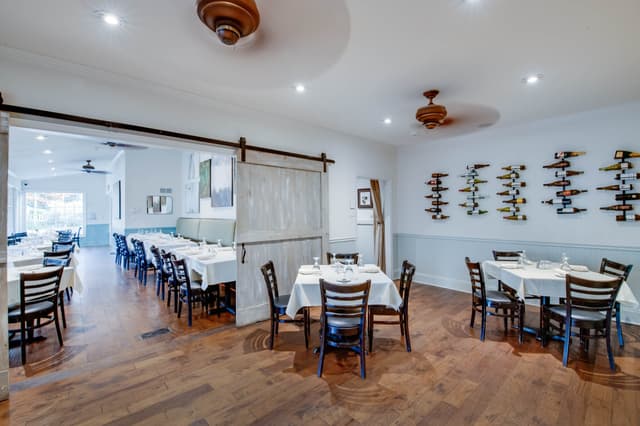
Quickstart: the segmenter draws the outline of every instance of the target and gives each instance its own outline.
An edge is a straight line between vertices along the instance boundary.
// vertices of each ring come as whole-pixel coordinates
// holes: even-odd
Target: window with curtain
[[[84,193],[35,192],[27,192],[25,195],[25,213],[26,231],[29,233],[38,233],[70,229],[75,232],[79,227],[85,228],[84,221],[85,217],[84,206]]]

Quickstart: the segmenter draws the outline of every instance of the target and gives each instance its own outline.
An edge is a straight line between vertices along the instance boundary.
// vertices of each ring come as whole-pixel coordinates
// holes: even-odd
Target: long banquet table
[[[305,265],[300,268],[295,281],[286,311],[286,313],[289,317],[294,318],[296,314],[301,308],[306,307],[321,306],[321,301],[319,281],[320,277],[329,282],[335,283],[341,278],[342,274],[336,272],[333,266],[327,265],[320,265],[320,271],[313,273],[310,265]],[[402,299],[393,280],[384,273],[378,269],[376,273],[370,273],[361,271],[356,273],[348,284],[362,282],[367,280],[371,280],[371,287],[369,295],[369,305],[381,305],[398,310],[402,303]]]
[[[565,277],[567,273],[559,268],[559,264],[552,264],[551,269],[540,269],[535,264],[519,265],[512,262],[503,262],[490,260],[482,262],[483,271],[486,277],[494,278],[503,282],[510,287],[516,290],[519,297],[523,298],[527,296],[555,297],[562,298],[566,297]],[[621,304],[637,308],[640,304],[627,283],[623,282],[616,299]],[[591,271],[569,271],[571,275],[592,280],[611,280],[612,277]]]
[[[149,260],[152,256],[150,250],[151,246],[155,246],[160,250],[164,250],[167,252],[172,252],[177,249],[189,247],[198,247],[197,243],[190,240],[173,236],[168,234],[160,233],[148,233],[144,234],[140,233],[134,233],[127,235],[126,239],[130,249],[134,249],[130,240],[135,239],[143,241],[147,257]]]

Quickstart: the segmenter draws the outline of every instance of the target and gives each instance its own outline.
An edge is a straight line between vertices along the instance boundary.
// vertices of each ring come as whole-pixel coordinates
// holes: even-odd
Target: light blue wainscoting
[[[85,236],[80,238],[80,246],[83,247],[102,246],[106,246],[110,244],[109,237],[109,224],[90,224],[86,225]]]
[[[410,234],[394,234],[394,245],[396,264],[394,269],[395,277],[399,276],[401,262],[406,259],[416,265],[415,282],[448,288],[459,291],[470,292],[469,278],[464,262],[465,255],[476,261],[492,259],[492,250],[525,250],[529,259],[536,260],[543,259],[558,261],[562,253],[566,253],[572,264],[586,265],[592,270],[598,270],[603,257],[622,263],[635,265],[628,282],[635,296],[640,300],[640,247],[620,247],[601,245],[552,243],[542,242],[441,236]],[[622,306],[622,321],[640,324],[640,309]]]

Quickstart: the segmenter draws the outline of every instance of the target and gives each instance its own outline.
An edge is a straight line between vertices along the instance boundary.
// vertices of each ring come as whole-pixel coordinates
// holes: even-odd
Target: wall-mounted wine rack
[[[510,165],[501,168],[508,173],[496,177],[503,182],[502,184],[506,189],[505,190],[497,193],[498,196],[505,197],[509,197],[502,202],[510,206],[498,208],[497,211],[504,213],[508,213],[508,215],[502,218],[506,220],[527,220],[527,216],[521,213],[521,206],[526,203],[526,199],[521,196],[521,188],[526,187],[526,182],[521,180],[521,173],[526,169],[526,165]]]
[[[488,213],[486,210],[481,210],[479,204],[478,200],[484,199],[487,197],[479,194],[479,185],[487,182],[488,181],[480,179],[478,170],[489,166],[489,164],[474,164],[466,166],[466,173],[460,176],[466,179],[466,183],[468,186],[459,190],[459,192],[467,193],[466,199],[465,203],[458,204],[462,207],[467,208],[467,215],[480,215]]]
[[[446,191],[450,188],[443,187],[443,178],[448,177],[447,173],[436,172],[431,174],[431,180],[424,183],[431,187],[431,194],[426,195],[424,198],[431,199],[431,207],[424,210],[431,213],[432,213],[432,220],[444,220],[450,218],[443,213],[442,206],[449,204],[442,199],[442,192]]]
[[[543,168],[552,169],[556,169],[555,174],[556,181],[544,184],[545,187],[561,187],[562,191],[556,191],[555,197],[551,199],[542,201],[543,204],[549,204],[557,207],[556,210],[557,214],[574,214],[586,211],[586,208],[578,208],[573,205],[573,197],[588,190],[570,189],[571,184],[570,177],[580,175],[584,173],[583,171],[569,170],[571,166],[570,161],[566,159],[584,155],[586,152],[556,152],[554,156],[556,161],[552,164],[544,165]]]
[[[612,211],[622,214],[616,215],[616,221],[640,221],[640,216],[634,212],[634,205],[629,202],[640,199],[640,193],[636,192],[629,192],[635,190],[632,182],[640,179],[640,173],[629,171],[633,168],[633,164],[628,160],[631,158],[636,158],[640,157],[640,153],[617,150],[614,155],[614,159],[619,161],[617,163],[598,169],[601,171],[616,171],[617,173],[614,179],[621,183],[597,188],[599,190],[605,190],[620,191],[615,196],[615,201],[622,203],[609,206],[601,207],[601,210]]]

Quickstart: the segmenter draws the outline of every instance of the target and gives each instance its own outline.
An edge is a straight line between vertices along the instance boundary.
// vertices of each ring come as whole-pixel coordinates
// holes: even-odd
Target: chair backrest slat
[[[592,311],[608,311],[609,316],[612,309],[623,278],[619,277],[604,281],[592,280],[581,278],[567,273],[565,280],[566,284],[566,303],[568,312],[575,308]]]
[[[606,258],[603,258],[601,264],[600,273],[616,277],[623,277],[623,281],[628,281],[629,276],[633,265],[626,265],[616,262],[610,260]]]
[[[399,291],[400,295],[403,300],[403,309],[408,309],[409,296],[413,278],[416,269],[415,266],[406,260],[404,260],[402,265],[402,269],[400,279]]]
[[[63,270],[62,266],[49,271],[22,273],[20,275],[20,298],[21,314],[24,316],[28,306],[46,301],[51,301],[56,307],[58,297],[60,281],[62,276]]]
[[[482,299],[485,300],[486,296],[486,290],[484,278],[481,267],[480,263],[472,262],[469,257],[465,257],[465,262],[470,276],[470,280],[472,288],[472,297],[478,291],[480,291]]]
[[[331,317],[334,318],[360,318],[359,327],[363,326],[366,314],[371,284],[370,280],[360,283],[347,285],[330,283],[320,277],[320,285],[322,304],[322,314],[323,318]]]
[[[518,261],[522,253],[523,253],[522,250],[506,251],[501,251],[493,250],[493,257],[495,261]]]
[[[352,260],[354,264],[357,264],[359,259],[359,253],[336,253],[328,252],[326,253],[327,259],[327,263],[331,265],[332,259],[334,256],[337,261],[346,260]]]
[[[191,284],[189,275],[188,270],[185,259],[178,260],[175,256],[171,255],[171,260],[173,276],[174,281],[178,287],[183,284],[185,285],[187,294],[190,299],[191,296]]]
[[[72,248],[68,248],[64,250],[52,251],[46,251],[43,253],[43,257],[56,258],[60,258],[65,259],[70,258],[72,252]]]

